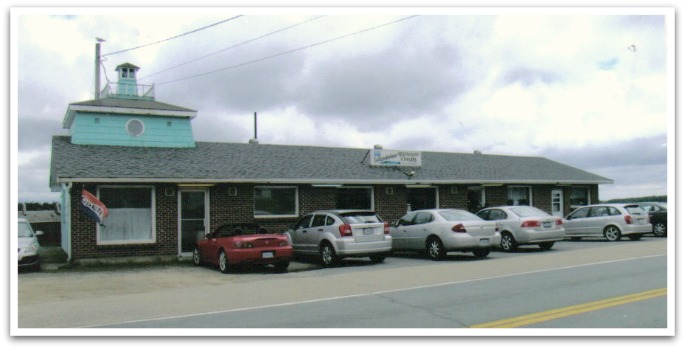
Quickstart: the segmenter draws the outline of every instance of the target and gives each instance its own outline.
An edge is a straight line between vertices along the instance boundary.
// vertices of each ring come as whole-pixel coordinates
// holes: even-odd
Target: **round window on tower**
[[[137,137],[143,135],[143,134],[145,130],[145,126],[143,122],[141,120],[137,119],[132,119],[127,122],[126,127],[126,131],[132,136]]]

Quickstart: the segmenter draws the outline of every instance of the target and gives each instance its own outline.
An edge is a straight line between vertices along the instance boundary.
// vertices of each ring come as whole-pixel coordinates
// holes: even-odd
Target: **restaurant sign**
[[[371,166],[394,166],[417,167],[421,167],[421,152],[417,151],[404,151],[380,149],[371,149],[371,158],[370,162]]]

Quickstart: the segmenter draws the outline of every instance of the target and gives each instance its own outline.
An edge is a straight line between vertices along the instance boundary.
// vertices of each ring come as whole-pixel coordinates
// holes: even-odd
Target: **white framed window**
[[[156,239],[155,228],[155,188],[151,186],[99,186],[97,192],[98,199],[108,208],[108,215],[97,228],[97,245],[128,244],[154,243]]]
[[[359,209],[374,210],[374,192],[373,187],[343,187],[335,189],[335,209]]]
[[[589,205],[590,203],[590,189],[586,187],[571,187],[569,195],[570,199],[570,204],[571,208],[576,208]]]
[[[529,186],[508,186],[507,204],[511,206],[533,206],[532,197],[532,188]]]
[[[295,186],[256,186],[254,189],[254,218],[260,218],[283,217],[299,217],[299,209],[298,188]]]

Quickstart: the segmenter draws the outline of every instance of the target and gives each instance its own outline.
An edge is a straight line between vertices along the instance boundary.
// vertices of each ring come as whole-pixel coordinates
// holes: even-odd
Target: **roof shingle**
[[[235,143],[196,142],[196,148],[159,148],[82,145],[71,144],[69,136],[53,136],[50,185],[54,188],[61,182],[80,181],[100,181],[105,180],[139,182],[206,182],[305,183],[369,184],[396,183],[402,184],[515,183],[609,184],[614,181],[597,175],[541,157],[532,157],[436,152],[422,152],[422,167],[413,169],[416,174],[410,178],[402,171],[393,167],[371,167],[367,155],[369,149]]]

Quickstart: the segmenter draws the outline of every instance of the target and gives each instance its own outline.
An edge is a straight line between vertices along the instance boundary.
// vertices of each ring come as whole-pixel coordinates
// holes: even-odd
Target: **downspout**
[[[62,249],[66,252],[67,256],[67,262],[71,264],[72,254],[72,245],[71,240],[72,236],[71,223],[71,198],[69,194],[73,184],[72,181],[68,183],[62,183],[61,204],[61,221],[62,225],[61,229],[63,230],[62,235]]]

